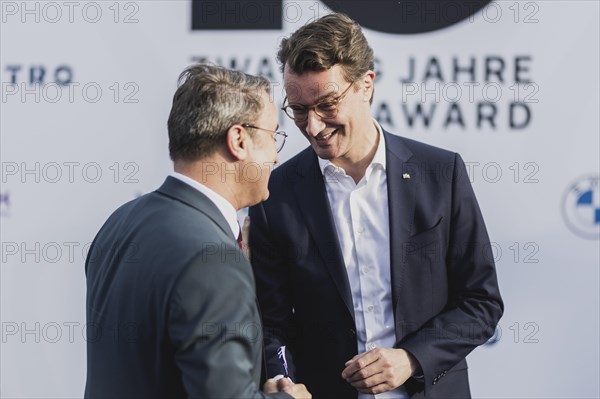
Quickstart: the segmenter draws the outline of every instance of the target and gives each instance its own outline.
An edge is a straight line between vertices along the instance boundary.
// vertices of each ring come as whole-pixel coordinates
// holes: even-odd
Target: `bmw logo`
[[[566,224],[572,232],[581,237],[589,239],[600,239],[600,191],[599,176],[587,176],[579,179],[569,186],[564,195],[562,205],[563,216]]]

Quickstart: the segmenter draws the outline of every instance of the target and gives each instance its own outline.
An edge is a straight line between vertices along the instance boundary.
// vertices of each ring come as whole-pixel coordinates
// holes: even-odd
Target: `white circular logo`
[[[600,239],[600,191],[599,176],[590,176],[588,177],[580,178],[569,187],[564,195],[562,208],[565,221],[570,230],[579,236],[590,239]]]

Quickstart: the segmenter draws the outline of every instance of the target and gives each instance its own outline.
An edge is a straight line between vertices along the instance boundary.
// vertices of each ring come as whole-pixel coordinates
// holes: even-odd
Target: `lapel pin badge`
[[[406,180],[409,179],[411,178],[409,177],[411,177],[409,173],[403,173],[402,178]]]

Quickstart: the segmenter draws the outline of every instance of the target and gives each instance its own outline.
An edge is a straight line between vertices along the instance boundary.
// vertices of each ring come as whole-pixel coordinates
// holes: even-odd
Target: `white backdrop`
[[[364,30],[376,53],[378,78],[373,110],[386,128],[398,134],[460,152],[466,162],[492,239],[506,311],[494,341],[469,355],[472,394],[482,398],[599,397],[599,251],[600,202],[599,185],[599,54],[600,42],[598,1],[563,1],[525,2],[503,1],[492,3],[468,19],[444,29],[428,33],[403,35]],[[178,74],[193,61],[206,60],[266,76],[274,82],[274,101],[283,101],[281,78],[275,56],[279,39],[328,8],[316,1],[284,1],[282,30],[191,30],[191,1],[163,1],[30,2],[0,1],[1,153],[0,219],[1,225],[1,396],[6,397],[82,397],[85,380],[85,254],[100,225],[119,204],[157,188],[171,168],[167,150],[166,122]],[[291,136],[281,155],[282,162],[306,146],[305,140],[282,114],[279,121]],[[414,115],[420,105],[422,116]]]

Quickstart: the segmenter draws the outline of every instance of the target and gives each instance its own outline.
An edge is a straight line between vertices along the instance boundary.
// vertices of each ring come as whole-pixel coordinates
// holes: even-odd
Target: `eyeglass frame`
[[[301,104],[296,104],[296,103],[284,105],[284,106],[280,108],[288,117],[297,122],[304,122],[308,119],[308,115],[311,109],[320,117],[324,119],[331,119],[336,117],[339,110],[339,104],[347,94],[352,86],[353,86],[354,82],[350,82],[349,86],[338,96],[330,100],[323,100],[309,106],[305,106]],[[287,109],[292,105],[296,106],[300,106],[306,109],[306,119],[297,119],[289,114],[288,115]],[[335,105],[335,115],[330,117],[323,116],[317,111],[317,107],[322,104],[326,104]],[[285,96],[283,104],[287,101],[287,96]]]
[[[276,145],[276,152],[279,153],[283,148],[285,144],[288,135],[285,131],[281,130],[274,130],[258,127],[254,125],[248,123],[244,123],[240,125],[245,128],[251,128],[265,131],[270,132],[275,134],[273,137],[274,140]],[[283,137],[281,145],[278,149],[277,146],[277,136],[279,136]]]

